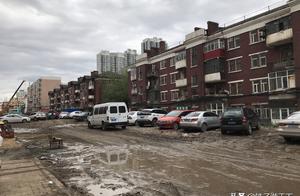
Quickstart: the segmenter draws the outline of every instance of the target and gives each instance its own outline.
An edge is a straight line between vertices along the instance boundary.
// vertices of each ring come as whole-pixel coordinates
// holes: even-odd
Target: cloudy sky
[[[144,38],[153,36],[162,37],[169,45],[174,46],[184,39],[185,34],[190,33],[195,26],[206,27],[206,21],[210,20],[223,24],[275,3],[280,0],[245,0],[241,1],[233,0],[108,0],[0,0],[0,101],[9,98],[22,80],[27,80],[26,85],[41,76],[60,76],[63,82],[67,82],[96,69],[96,54],[102,49],[122,52],[128,48],[140,50],[140,43]]]

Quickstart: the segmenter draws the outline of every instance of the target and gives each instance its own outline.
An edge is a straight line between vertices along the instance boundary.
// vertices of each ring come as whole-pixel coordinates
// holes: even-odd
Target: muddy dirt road
[[[18,139],[32,156],[39,158],[44,166],[52,173],[65,185],[67,189],[72,190],[72,195],[116,195],[120,194],[127,195],[213,195],[230,195],[235,192],[256,193],[279,193],[300,195],[300,143],[286,144],[282,138],[272,129],[265,129],[255,132],[253,136],[235,135],[221,135],[219,131],[210,131],[203,133],[184,133],[172,130],[160,130],[150,127],[141,128],[137,127],[129,127],[125,130],[115,129],[104,131],[97,129],[88,129],[85,123],[76,123],[70,121],[56,121],[34,122],[29,124],[15,125]],[[48,136],[49,132],[64,139],[64,149],[56,150],[48,150]],[[5,158],[14,158],[12,153]],[[19,152],[16,156],[20,156]]]

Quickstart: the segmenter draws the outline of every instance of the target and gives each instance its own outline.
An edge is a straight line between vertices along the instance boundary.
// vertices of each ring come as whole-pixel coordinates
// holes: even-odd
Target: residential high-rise
[[[29,86],[27,90],[28,98],[27,112],[45,111],[49,109],[49,101],[48,92],[54,90],[52,89],[57,88],[60,86],[61,82],[61,78],[59,77],[42,77]]]
[[[97,70],[99,73],[100,74],[106,72],[121,73],[123,69],[135,63],[135,60],[137,55],[136,50],[127,49],[124,53],[113,52],[111,53],[108,51],[104,50],[97,54]]]
[[[154,38],[147,38],[142,41],[141,46],[141,52],[142,54],[146,52],[144,51],[150,51],[152,47],[153,48],[159,48],[160,46],[160,42],[163,41],[162,38],[152,37]],[[165,49],[167,49],[167,43],[165,46]]]

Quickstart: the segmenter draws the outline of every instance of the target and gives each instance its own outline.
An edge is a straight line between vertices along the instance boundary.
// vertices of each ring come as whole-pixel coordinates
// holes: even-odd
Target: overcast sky
[[[60,76],[63,82],[67,82],[96,69],[96,54],[102,50],[108,50],[122,52],[128,48],[140,50],[140,43],[144,38],[156,36],[165,39],[171,47],[184,40],[185,34],[192,32],[195,26],[206,28],[206,22],[210,20],[223,24],[279,1],[280,0],[245,0],[241,1],[233,0],[0,0],[0,101],[9,98],[22,80],[27,80],[26,85],[41,76]]]

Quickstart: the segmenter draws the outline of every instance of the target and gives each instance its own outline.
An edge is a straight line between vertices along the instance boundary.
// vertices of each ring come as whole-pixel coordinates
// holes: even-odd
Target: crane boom
[[[25,80],[23,80],[12,96],[8,102],[5,110],[6,111],[10,110],[9,109],[10,102],[12,101],[14,97],[17,93],[23,84],[24,84]]]

